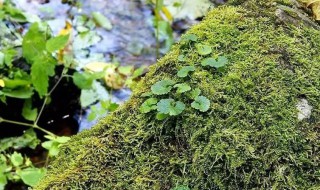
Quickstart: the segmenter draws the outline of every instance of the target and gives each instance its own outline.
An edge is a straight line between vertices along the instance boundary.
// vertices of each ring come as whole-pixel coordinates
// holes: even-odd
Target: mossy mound
[[[173,189],[180,185],[195,189],[320,189],[320,183],[320,32],[308,23],[306,18],[301,19],[301,14],[294,11],[287,1],[257,1],[251,0],[239,6],[224,6],[213,10],[201,24],[195,26],[187,33],[198,35],[198,42],[212,46],[214,50],[209,56],[223,55],[228,58],[230,64],[223,71],[218,71],[213,68],[202,68],[199,62],[205,57],[198,54],[193,42],[180,42],[163,58],[156,64],[139,84],[130,101],[102,121],[91,130],[83,132],[73,138],[52,164],[47,175],[35,189],[165,189]],[[139,111],[139,106],[148,98],[142,97],[142,93],[149,92],[152,84],[164,79],[170,79],[180,82],[186,82],[194,88],[200,88],[203,95],[209,98],[211,103],[209,111],[200,112],[190,107],[190,100],[182,94],[176,94],[174,90],[163,98],[170,97],[185,103],[187,107],[181,115],[161,121],[156,120],[154,112],[143,114]],[[297,103],[303,97],[312,107],[311,117],[298,121]],[[181,67],[192,64],[197,69],[187,79],[178,78],[176,74]],[[178,55],[186,55],[185,63],[178,60]]]

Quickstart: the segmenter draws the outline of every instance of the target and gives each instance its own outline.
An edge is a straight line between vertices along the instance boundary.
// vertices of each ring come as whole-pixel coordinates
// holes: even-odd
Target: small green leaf
[[[161,99],[157,104],[157,109],[159,113],[165,114],[169,114],[170,112],[171,104],[175,101],[172,99]]]
[[[15,152],[10,156],[10,160],[12,164],[16,167],[17,167],[23,164],[23,158],[21,154],[16,152]]]
[[[70,139],[70,137],[64,136],[58,136],[60,137],[56,137],[55,141],[61,144],[63,144],[69,141]]]
[[[91,89],[83,89],[81,90],[80,99],[80,103],[82,108],[85,108],[97,102],[98,102],[99,98],[97,92],[95,90]]]
[[[156,103],[157,105],[158,100],[155,98],[150,98],[146,100],[140,107],[140,112],[143,113],[147,113],[153,110],[156,110],[157,108]]]
[[[23,55],[27,60],[30,63],[32,63],[32,60],[36,57],[43,53],[43,52],[46,48],[46,41],[48,34],[45,32],[41,30],[41,23],[33,23],[29,28],[29,29],[25,36],[24,36],[22,45]],[[46,67],[44,66],[43,66],[44,68]]]
[[[176,102],[172,99],[163,99],[159,101],[157,105],[157,110],[162,114],[168,114],[172,116],[180,115],[185,108],[185,104],[179,101]]]
[[[182,35],[182,40],[185,41],[192,41],[196,42],[198,39],[198,37],[194,34],[187,34],[183,36]]]
[[[74,84],[80,88],[81,89],[90,89],[92,86],[92,82],[93,84],[94,78],[91,76],[93,75],[86,72],[81,73],[77,72],[76,71],[73,75],[73,80]]]
[[[210,46],[202,44],[196,44],[196,48],[198,53],[201,55],[207,55],[211,53],[212,52],[212,48]]]
[[[181,114],[185,108],[185,104],[182,102],[178,101],[174,103],[176,104],[170,108],[170,110],[169,115],[174,116]]]
[[[158,81],[158,82],[151,86],[151,91],[154,93],[152,94],[161,95],[166,94],[171,91],[172,87],[175,83],[174,81],[165,79],[165,80]]]
[[[24,183],[32,187],[36,185],[37,185],[41,178],[45,175],[46,171],[46,169],[44,168],[28,168],[21,170],[17,171],[17,173],[21,178]]]
[[[61,49],[65,47],[67,44],[69,40],[69,35],[59,35],[61,36],[54,37],[50,39],[46,42],[46,48],[49,52],[53,52]]]
[[[100,101],[102,107],[108,111],[109,111],[111,112],[116,110],[119,106],[120,105],[116,103],[111,101],[112,100],[108,100],[104,101]]]
[[[156,119],[159,120],[163,120],[167,118],[168,117],[170,116],[167,114],[157,113],[156,115]]]
[[[27,101],[26,99],[23,107],[22,110],[22,116],[27,120],[31,121],[35,121],[37,117],[38,113],[38,112],[37,108],[32,109],[32,103],[31,99],[27,99]]]
[[[112,29],[112,25],[109,19],[104,16],[104,15],[99,12],[93,12],[92,14],[93,18],[98,25],[106,29],[106,30],[110,30]]]
[[[47,149],[49,152],[49,156],[52,156],[53,157],[58,155],[59,151],[59,146],[60,144],[58,142],[50,140],[51,141],[46,141],[41,144],[43,148]]]
[[[218,60],[213,59],[215,58],[207,58],[201,61],[201,65],[204,66],[208,66],[212,67],[217,68],[217,69],[225,66],[228,62],[227,58],[223,56],[219,56],[218,59]]]
[[[144,92],[146,93],[142,93],[141,96],[142,97],[149,97],[153,95],[153,93],[151,92]]]
[[[44,54],[40,54],[40,55],[34,58],[34,62],[31,67],[31,76],[33,85],[40,96],[41,97],[47,94],[49,85],[49,76],[53,76],[55,73],[55,68],[57,61],[50,55]]]
[[[8,49],[3,51],[4,55],[4,62],[7,66],[11,67],[12,65],[12,61],[13,61],[15,56],[16,56],[18,52],[14,49]]]
[[[183,78],[189,75],[188,74],[188,73],[194,71],[195,71],[195,67],[193,66],[185,66],[183,67],[178,71],[177,76]]]
[[[180,83],[182,84],[177,84],[173,86],[176,88],[177,88],[177,93],[183,93],[191,90],[191,87],[186,83]]]
[[[25,88],[20,88],[12,90],[13,89],[5,89],[2,91],[3,95],[10,97],[22,99],[27,99],[32,97],[33,93],[33,89],[28,87],[23,87]]]
[[[210,103],[209,99],[208,99],[204,96],[200,96],[196,97],[194,102],[192,102],[191,107],[192,107],[202,112],[204,112],[208,111],[210,107]]]
[[[1,171],[0,172],[0,190],[4,190],[7,183],[8,182],[7,179],[6,175]]]
[[[190,94],[192,99],[194,99],[200,95],[201,94],[201,90],[199,88],[195,88],[197,89],[192,90]]]

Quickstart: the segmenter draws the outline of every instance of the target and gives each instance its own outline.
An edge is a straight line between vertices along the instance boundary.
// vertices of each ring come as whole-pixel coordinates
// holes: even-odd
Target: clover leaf
[[[153,110],[156,110],[157,108],[156,103],[157,105],[158,100],[155,98],[150,98],[146,100],[140,107],[140,112],[143,113],[147,113]]]
[[[172,87],[175,83],[175,82],[171,80],[166,79],[164,80],[158,81],[158,82],[151,86],[151,91],[154,93],[152,94],[161,95],[166,94],[171,91]]]
[[[159,101],[157,105],[157,110],[162,114],[169,114],[171,116],[175,116],[181,114],[182,112],[185,108],[185,104],[179,101],[175,102],[173,99],[163,99]]]
[[[194,102],[192,102],[191,107],[192,107],[202,112],[204,112],[208,111],[210,107],[210,103],[209,99],[208,99],[204,96],[200,96],[196,97]]]
[[[191,90],[191,87],[186,83],[180,83],[182,84],[177,84],[173,86],[176,88],[177,88],[177,93],[183,93]]]
[[[177,76],[181,78],[182,78],[186,77],[189,73],[190,72],[195,71],[195,67],[193,66],[185,66],[183,67],[178,71]]]
[[[202,44],[196,44],[196,48],[198,53],[201,55],[207,55],[211,53],[212,52],[212,48],[210,46]]]
[[[201,61],[201,65],[204,66],[208,66],[213,67],[218,69],[219,68],[223,67],[228,63],[228,59],[227,58],[223,56],[219,56],[218,59],[219,60],[217,60],[213,58],[207,58]]]

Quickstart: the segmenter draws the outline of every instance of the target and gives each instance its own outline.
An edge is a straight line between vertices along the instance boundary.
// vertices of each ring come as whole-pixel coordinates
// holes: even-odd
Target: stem
[[[57,136],[51,132],[40,127],[35,124],[31,124],[22,122],[15,121],[1,118],[1,122],[14,124],[24,126],[31,127],[42,131],[47,134],[53,136]]]
[[[63,70],[62,73],[59,78],[55,85],[53,87],[46,96],[42,105],[39,113],[34,123],[34,125],[38,125],[37,124],[42,114],[45,107],[46,103],[48,99],[48,98],[56,88],[59,84],[64,76],[63,74]]]
[[[3,119],[2,117],[2,122],[7,123],[9,123],[19,125],[31,127],[34,127],[34,125],[32,124],[21,122],[11,120]]]

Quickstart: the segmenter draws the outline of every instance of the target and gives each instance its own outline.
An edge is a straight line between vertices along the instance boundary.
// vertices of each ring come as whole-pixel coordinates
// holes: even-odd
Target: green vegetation
[[[138,85],[129,101],[103,120],[91,130],[80,133],[71,139],[52,164],[46,176],[35,189],[194,189],[320,189],[320,172],[319,134],[320,114],[320,54],[320,33],[304,19],[299,18],[299,14],[291,15],[282,10],[280,6],[292,8],[288,0],[269,0],[261,1],[247,0],[231,2],[239,6],[224,6],[211,11],[205,20],[193,27],[171,51],[156,64]],[[310,118],[299,121],[296,105],[300,97],[305,97],[313,108]],[[187,83],[193,89],[184,93],[178,93],[172,90],[177,83]],[[205,44],[212,48],[212,52],[207,55],[200,55],[195,43]],[[276,9],[281,10],[287,19],[279,18]],[[225,57],[233,64],[221,68],[225,63]],[[207,62],[202,66],[201,61],[212,58]],[[180,71],[191,65],[193,68]],[[156,121],[154,111],[160,112],[156,116]]]
[[[6,138],[0,140],[1,147],[0,152],[0,189],[2,190],[9,181],[14,182],[22,182],[29,186],[34,186],[45,173],[48,160],[59,153],[61,145],[67,143],[70,138],[63,136],[60,137],[45,129],[39,125],[39,121],[46,106],[51,103],[51,95],[64,78],[72,82],[81,90],[81,95],[79,104],[84,108],[90,107],[92,110],[88,116],[88,120],[92,121],[105,115],[106,113],[114,111],[119,105],[113,102],[105,86],[111,89],[117,89],[126,86],[134,85],[136,79],[144,73],[145,66],[137,69],[132,66],[120,66],[119,63],[112,63],[108,64],[100,62],[91,62],[76,71],[75,68],[79,66],[77,58],[74,54],[95,43],[99,40],[93,31],[88,32],[87,26],[94,30],[97,25],[109,30],[113,27],[107,23],[107,19],[102,14],[97,12],[93,13],[91,20],[83,15],[78,18],[83,24],[76,23],[78,28],[82,26],[80,34],[72,41],[71,33],[72,27],[68,22],[65,28],[60,31],[59,35],[54,36],[50,28],[46,22],[42,22],[39,18],[33,15],[29,15],[14,7],[16,6],[9,0],[4,1],[0,1],[0,98],[1,104],[7,104],[9,99],[14,99],[15,101],[24,100],[22,110],[15,110],[19,113],[20,112],[24,119],[23,121],[18,121],[0,117],[0,123],[4,124],[3,126],[8,123],[27,127],[22,136]],[[41,146],[48,151],[47,161],[32,163],[25,153],[19,153],[22,149],[27,148],[36,149],[37,146]],[[37,136],[34,130],[39,130],[45,133],[45,140],[41,143],[41,136]],[[25,35],[21,35],[25,22],[30,24]],[[91,105],[100,101],[101,107]],[[70,50],[72,45],[77,46],[74,50],[74,52]],[[62,71],[56,68],[62,66]],[[41,106],[36,105],[40,100]],[[108,81],[117,81],[113,83]],[[21,31],[16,28],[20,27]]]

